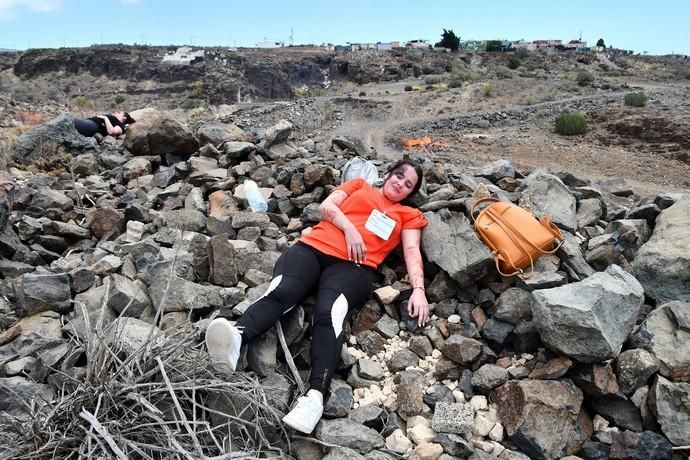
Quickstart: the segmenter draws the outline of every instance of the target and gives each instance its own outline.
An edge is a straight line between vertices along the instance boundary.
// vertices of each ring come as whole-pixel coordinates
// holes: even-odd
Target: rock
[[[401,454],[405,454],[408,450],[412,450],[413,446],[412,442],[408,439],[400,429],[397,429],[390,435],[386,438],[385,443],[386,448],[392,451]]]
[[[388,414],[380,407],[373,404],[370,404],[358,407],[349,412],[349,416],[353,421],[374,429],[380,432],[386,419],[388,418]]]
[[[209,281],[214,284],[229,287],[234,286],[238,283],[237,268],[235,262],[235,250],[228,240],[227,235],[223,234],[212,237],[208,242],[207,248],[209,269]]]
[[[398,372],[404,370],[408,367],[413,366],[417,366],[419,359],[417,355],[408,349],[403,349],[396,352],[391,359],[388,360],[386,364],[391,372]]]
[[[360,359],[358,362],[359,371],[359,375],[366,379],[374,380],[378,381],[384,379],[384,369],[380,365],[373,361],[368,359]]]
[[[122,352],[127,358],[144,350],[144,346],[150,346],[154,347],[159,346],[165,341],[165,337],[162,331],[158,327],[135,318],[127,317],[121,317],[114,320],[112,326],[113,333],[105,336],[106,340],[114,353]]]
[[[559,178],[542,170],[536,170],[525,179],[522,184],[523,191],[520,200],[520,205],[531,211],[536,218],[549,217],[553,223],[566,230],[574,233],[577,229],[576,202],[575,198]]]
[[[639,410],[635,406],[631,401],[621,396],[615,395],[606,396],[590,399],[590,402],[594,411],[618,427],[632,431],[639,432],[643,430],[642,422]]]
[[[151,301],[146,291],[145,287],[122,276],[117,274],[113,274],[109,285],[107,305],[117,313],[132,317],[139,318],[146,309],[151,307]]]
[[[322,419],[316,427],[315,437],[321,441],[353,449],[362,454],[365,454],[375,449],[383,447],[385,443],[383,438],[375,431],[349,419],[340,419],[330,420]]]
[[[330,392],[330,396],[324,406],[324,416],[330,418],[335,418],[346,417],[350,412],[354,401],[354,397],[352,387],[343,381],[338,379],[333,379],[331,383]]]
[[[583,281],[551,289],[533,291],[534,302],[532,306],[534,322],[543,342],[556,351],[583,362],[595,362],[616,357],[634,325],[644,298],[643,288],[634,278],[616,265],[610,267],[604,272],[595,273]]]
[[[297,460],[322,460],[324,456],[321,450],[320,446],[313,442],[301,439],[292,439],[291,442],[292,453]]]
[[[587,198],[579,201],[577,211],[577,227],[580,229],[587,226],[595,225],[602,217],[603,213],[602,204],[600,200],[596,198]]]
[[[45,405],[47,401],[52,401],[54,392],[52,386],[44,384],[31,382],[31,381],[22,377],[15,376],[15,377],[0,378],[0,411],[28,420],[34,411]]]
[[[236,141],[245,140],[249,134],[235,125],[231,124],[216,122],[211,122],[204,124],[197,129],[196,135],[201,145],[209,143],[215,146],[220,146],[223,142],[230,141]]]
[[[649,392],[648,401],[650,408],[656,417],[663,433],[674,445],[681,446],[685,446],[690,445],[690,401],[687,396],[690,395],[690,383],[680,382],[672,382],[661,376],[657,376]]]
[[[449,433],[440,433],[435,437],[435,442],[439,444],[443,447],[443,451],[448,454],[456,457],[465,458],[472,454],[473,450],[465,439],[457,434]]]
[[[419,357],[423,359],[428,356],[432,355],[433,349],[431,344],[428,338],[424,336],[411,336],[410,339],[409,346],[408,348],[415,353]]]
[[[179,122],[176,117],[169,113],[161,112],[156,112],[128,128],[124,144],[126,149],[135,156],[143,156],[147,155],[162,156],[169,154],[176,154],[187,155],[195,152],[199,147],[198,140],[187,126]]]
[[[173,275],[168,282],[168,278],[157,277],[149,288],[149,295],[153,303],[153,307],[157,310],[162,307],[164,312],[181,311],[187,311],[197,309],[206,309],[212,307],[219,307],[223,305],[223,301],[219,293],[220,287],[207,286],[191,282],[177,276]]]
[[[354,450],[349,448],[337,447],[333,447],[323,458],[323,460],[364,460],[367,458],[362,455],[358,453]]]
[[[65,112],[54,119],[32,128],[18,137],[12,146],[12,157],[21,163],[26,164],[38,159],[52,157],[62,152],[79,152],[99,149],[95,138],[85,137],[78,133],[74,127],[73,117]]]
[[[615,459],[648,460],[664,460],[672,458],[673,455],[672,446],[667,439],[656,433],[649,431],[645,431],[641,433],[637,433],[627,431],[612,433],[612,443],[608,458]]]
[[[196,232],[203,232],[206,227],[206,216],[202,213],[198,211],[180,209],[178,210],[163,212],[159,213],[154,220],[154,224],[159,228],[164,228]]]
[[[267,150],[273,146],[282,143],[286,141],[290,135],[294,126],[293,124],[286,120],[280,120],[278,123],[272,126],[267,129],[262,143],[262,147]]]
[[[645,349],[654,355],[659,361],[659,372],[664,376],[673,380],[690,381],[690,326],[687,321],[690,316],[690,303],[675,301],[661,305],[649,314],[643,322],[633,333],[630,338],[631,344],[636,347]]]
[[[361,349],[370,356],[375,355],[384,350],[384,341],[382,337],[374,331],[366,330],[361,332],[356,335],[357,342]]]
[[[659,367],[659,362],[654,355],[643,349],[632,349],[622,352],[618,357],[616,363],[618,382],[621,391],[627,395],[631,395],[636,390],[646,384],[650,377],[658,371]]]
[[[588,263],[585,259],[581,248],[579,239],[575,236],[565,231],[564,235],[565,241],[557,253],[562,260],[562,264],[572,278],[576,280],[581,280],[595,273],[595,271]]]
[[[458,334],[448,337],[442,350],[443,355],[449,359],[460,364],[466,365],[471,363],[481,355],[482,347],[482,343],[474,339],[468,338]]]
[[[482,414],[477,414],[472,427],[472,434],[476,436],[485,437],[489,434],[497,422],[495,420],[491,420]]]
[[[70,308],[71,304],[71,299],[70,280],[68,274],[62,273],[60,274],[26,274],[21,277],[17,284],[17,295],[23,316],[28,316],[45,311],[49,310],[61,312]]]
[[[381,303],[386,304],[390,304],[394,302],[400,294],[400,291],[390,286],[384,286],[374,291],[374,295]]]
[[[478,177],[484,177],[488,179],[492,182],[496,182],[500,179],[507,177],[511,178],[515,178],[515,170],[511,163],[507,160],[500,159],[482,167],[473,174]]]
[[[576,453],[591,435],[591,424],[581,407],[583,399],[582,392],[569,380],[565,379],[560,381],[542,380],[532,380],[510,381],[495,390],[494,395],[498,410],[498,416],[512,442],[523,452],[534,458],[559,458],[563,456]]]
[[[230,159],[237,160],[256,150],[256,145],[250,142],[236,141],[227,141],[223,144],[222,149],[223,153]]]
[[[617,380],[610,363],[598,364],[586,364],[578,363],[570,372],[569,376],[583,391],[586,395],[595,397],[611,395],[618,393],[619,387]]]
[[[443,452],[443,447],[439,444],[426,442],[418,445],[413,454],[413,458],[420,460],[437,460]]]
[[[647,295],[659,301],[670,300],[690,301],[690,290],[687,286],[690,282],[690,232],[687,231],[690,226],[690,194],[686,194],[672,206],[662,211],[657,219],[654,231],[651,237],[639,250],[635,256],[632,265],[637,278],[644,288]]]
[[[488,393],[493,389],[506,383],[509,377],[507,369],[491,364],[485,364],[475,371],[472,376],[472,386],[481,393]]]
[[[472,226],[463,214],[442,211],[437,213],[428,212],[423,215],[429,223],[422,234],[422,248],[429,261],[436,263],[455,280],[464,285],[470,284],[485,274],[493,264],[493,259],[488,249],[478,238]]]
[[[481,334],[483,338],[493,344],[503,345],[507,342],[511,332],[514,328],[513,324],[501,321],[493,318],[489,318],[482,327]]]
[[[474,418],[474,413],[472,409],[469,405],[461,403],[445,403],[441,402],[436,405],[436,409],[433,415],[431,428],[438,433],[446,433],[465,434],[471,431]]]
[[[509,288],[501,294],[496,302],[496,309],[494,315],[495,318],[509,323],[515,325],[522,321],[528,321],[532,319],[532,309],[531,311],[532,297],[530,292],[517,288]]]
[[[404,416],[412,416],[421,414],[424,408],[423,397],[423,388],[419,385],[412,383],[402,383],[397,385],[396,389],[398,405],[398,412]]]
[[[107,208],[97,209],[91,216],[90,214],[89,228],[92,234],[98,239],[99,239],[115,230],[120,234],[125,231],[125,218],[123,214],[113,209]]]

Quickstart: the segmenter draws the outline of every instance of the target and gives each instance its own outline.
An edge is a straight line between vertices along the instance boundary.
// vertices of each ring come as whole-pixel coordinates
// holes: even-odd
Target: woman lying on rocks
[[[424,288],[423,264],[420,250],[421,230],[428,224],[420,211],[402,203],[420,189],[422,177],[420,165],[403,159],[391,167],[381,188],[373,188],[362,178],[349,181],[336,188],[320,206],[321,221],[279,257],[274,268],[273,278],[266,293],[250,306],[235,325],[223,318],[214,319],[208,326],[205,340],[213,365],[221,372],[229,373],[235,370],[242,346],[272,327],[278,318],[315,292],[316,300],[312,322],[311,367],[308,392],[284,418],[284,423],[304,433],[311,433],[322,416],[324,396],[328,390],[343,344],[343,324],[348,312],[361,307],[368,299],[377,266],[402,242],[405,262],[413,291],[408,303],[408,312],[422,327],[429,320],[429,310]]]
[[[86,137],[92,137],[99,133],[103,136],[109,135],[115,137],[119,136],[125,133],[128,126],[136,122],[126,111],[116,111],[111,114],[104,114],[94,117],[86,119],[74,118],[74,125],[79,133]]]

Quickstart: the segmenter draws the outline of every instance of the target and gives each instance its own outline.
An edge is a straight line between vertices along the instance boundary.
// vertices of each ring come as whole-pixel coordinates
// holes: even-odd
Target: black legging
[[[327,255],[303,243],[296,243],[280,256],[274,268],[273,279],[267,293],[251,305],[237,322],[242,331],[243,343],[246,343],[272,327],[279,317],[301,302],[316,289],[317,294],[312,323],[312,327],[310,388],[318,390],[324,394],[328,390],[343,343],[343,323],[348,312],[363,305],[369,297],[374,272],[372,268]]]
[[[86,137],[92,137],[96,134],[100,132],[100,126],[95,120],[89,119],[78,119],[74,119],[74,125],[77,131],[81,134]]]

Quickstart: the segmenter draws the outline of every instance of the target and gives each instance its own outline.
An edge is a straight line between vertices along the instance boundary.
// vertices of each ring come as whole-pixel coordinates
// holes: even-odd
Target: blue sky
[[[289,42],[291,28],[295,44],[394,41],[403,41],[418,38],[438,41],[443,28],[451,29],[463,39],[574,39],[580,35],[592,45],[601,37],[607,45],[651,54],[690,53],[690,0],[655,0],[503,1],[458,1],[419,0],[376,1],[354,0],[344,1],[190,0],[184,2],[173,0],[0,0],[0,48],[21,49],[42,47],[85,46],[100,43],[113,43],[165,45],[251,46],[265,40]]]

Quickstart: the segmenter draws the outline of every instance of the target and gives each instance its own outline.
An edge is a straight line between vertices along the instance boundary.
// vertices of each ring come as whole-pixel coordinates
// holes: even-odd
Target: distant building
[[[535,46],[537,50],[546,49],[554,49],[560,45],[561,47],[562,45],[562,40],[535,40],[532,42]]]
[[[382,43],[380,42],[376,44],[376,49],[380,51],[388,51],[392,50],[394,46],[393,45],[391,42],[386,43]]]
[[[269,49],[272,48],[279,48],[284,47],[284,42],[276,41],[264,41],[255,44],[255,48]]]
[[[405,46],[408,48],[419,49],[427,49],[431,46],[428,40],[418,39],[414,40],[413,40],[406,42]]]
[[[163,56],[162,62],[169,64],[176,65],[187,65],[192,63],[197,60],[202,60],[204,57],[204,50],[192,51],[192,48],[188,46],[183,46],[179,48],[174,52],[168,53]]]
[[[516,50],[524,50],[533,51],[537,49],[536,45],[523,39],[515,41],[511,41],[511,47]]]
[[[464,41],[460,41],[460,49],[471,51],[486,51],[486,41],[474,40],[466,40]]]
[[[349,45],[336,45],[335,44],[334,49],[336,52],[344,52],[351,51],[351,46]]]
[[[586,41],[578,40],[570,40],[564,47],[567,49],[573,49],[579,51],[587,51],[590,49],[587,47],[587,43]]]

